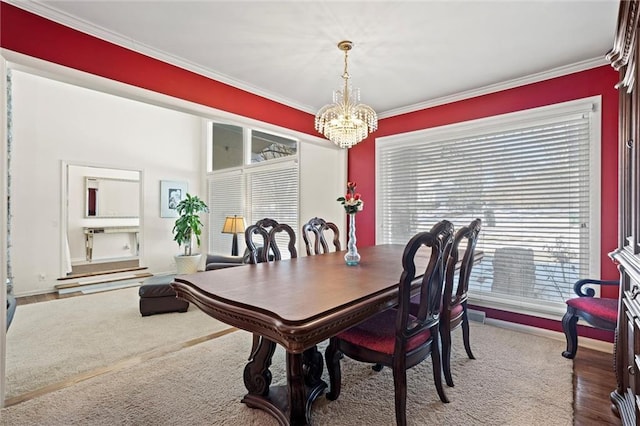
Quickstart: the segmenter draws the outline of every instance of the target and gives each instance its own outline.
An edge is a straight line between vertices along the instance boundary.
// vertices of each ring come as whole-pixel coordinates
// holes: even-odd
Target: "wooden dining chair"
[[[340,361],[343,355],[362,362],[375,363],[393,368],[396,421],[397,425],[406,425],[406,409],[407,385],[406,370],[418,364],[430,356],[432,360],[433,377],[438,395],[442,402],[448,402],[442,383],[442,375],[439,342],[439,318],[443,282],[442,263],[444,249],[450,244],[453,234],[453,225],[449,224],[438,233],[429,231],[416,234],[405,247],[402,258],[403,270],[399,281],[398,308],[386,310],[359,324],[331,338],[325,353],[325,358],[330,378],[330,390],[327,395],[328,400],[337,400],[341,391],[341,380]],[[422,270],[418,274],[415,262],[416,254],[423,247],[431,248],[427,265],[421,278]],[[417,291],[420,302],[416,315],[409,314],[412,291]]]
[[[274,260],[273,254],[264,248],[268,245],[269,231],[279,224],[276,220],[269,218],[264,218],[249,226],[245,230],[245,241],[248,253],[248,263],[253,264],[260,263],[263,261],[267,261]],[[254,242],[255,234],[261,238],[261,245],[257,245],[255,241]]]
[[[250,254],[250,263],[255,264],[282,260],[282,252],[277,240],[280,239],[286,241],[286,247],[290,258],[297,258],[296,241],[295,233],[289,225],[278,223],[275,219],[265,218],[246,228],[245,233],[245,241]],[[253,359],[259,346],[260,338],[259,334],[254,334],[249,360]],[[255,235],[259,236],[263,246],[257,246],[254,240]],[[283,236],[278,238],[281,234]]]
[[[440,276],[442,281],[444,282],[447,260],[449,256],[453,242],[453,238],[449,238],[442,247],[442,260],[438,265],[438,269],[436,273]],[[444,235],[449,234],[453,235],[453,226],[449,220],[442,220],[431,227],[430,232],[436,235]],[[418,312],[420,305],[420,295],[414,295],[410,301],[410,313],[415,316]],[[373,370],[378,372],[383,369],[384,365],[377,363],[372,366]]]
[[[578,341],[577,320],[581,318],[595,328],[612,331],[616,330],[618,318],[618,299],[595,297],[595,290],[591,287],[595,285],[606,286],[620,286],[620,280],[581,279],[574,283],[574,292],[578,297],[571,298],[566,300],[567,309],[562,321],[562,326],[566,339],[566,350],[562,352],[562,356],[569,359],[575,358],[578,348]]]
[[[326,222],[323,218],[314,217],[302,226],[302,234],[308,256],[326,253],[330,252],[330,248],[324,234],[326,232],[331,232],[333,236],[332,243],[334,247],[334,251],[340,251],[341,249],[340,236],[338,227],[333,222]]]
[[[470,224],[459,229],[455,234],[446,266],[442,308],[439,328],[441,337],[443,369],[446,383],[450,388],[454,386],[450,366],[452,338],[451,340],[451,332],[458,327],[462,326],[463,344],[469,359],[475,359],[470,347],[469,326],[467,307],[469,279],[474,262],[475,249],[481,227],[481,219],[475,219]],[[459,265],[459,251],[460,245],[464,245],[464,253]]]

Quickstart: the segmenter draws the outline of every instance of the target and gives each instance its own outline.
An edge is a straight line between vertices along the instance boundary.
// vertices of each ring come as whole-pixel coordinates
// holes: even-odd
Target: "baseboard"
[[[480,322],[478,323],[484,324],[486,321],[486,313],[483,311],[468,309],[467,312],[468,317],[469,321]]]
[[[486,324],[494,326],[530,334],[562,341],[567,341],[564,333],[526,325],[488,318],[484,320]],[[581,336],[578,337],[578,346],[603,352],[613,354],[613,343],[598,340]]]

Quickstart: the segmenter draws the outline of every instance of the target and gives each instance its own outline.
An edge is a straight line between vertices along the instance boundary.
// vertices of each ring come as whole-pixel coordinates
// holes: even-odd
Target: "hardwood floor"
[[[616,382],[613,367],[613,355],[591,349],[580,347],[573,362],[574,368],[574,424],[578,426],[593,426],[621,425],[621,421],[611,410],[609,395],[616,387]],[[17,298],[18,305],[55,299],[59,297],[55,292],[50,294]]]
[[[602,425],[621,425],[621,421],[611,410],[609,395],[616,387],[615,375],[613,369],[613,355],[602,352],[580,347],[574,360],[574,424],[579,426]]]

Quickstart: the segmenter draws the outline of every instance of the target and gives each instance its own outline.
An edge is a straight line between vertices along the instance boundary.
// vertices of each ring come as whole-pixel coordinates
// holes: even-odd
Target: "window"
[[[572,295],[573,283],[580,277],[599,276],[599,261],[600,107],[600,98],[596,97],[464,123],[378,139],[376,143],[377,209],[377,243],[406,243],[415,233],[428,229],[439,220],[449,219],[457,229],[479,216],[483,222],[477,249],[484,252],[484,259],[473,268],[470,287],[472,303],[553,315],[564,312],[564,300]]]
[[[273,159],[291,156],[295,156],[297,151],[297,141],[290,139],[254,130],[251,133],[251,163],[256,163]]]
[[[212,148],[212,170],[220,170],[232,167],[238,167],[243,165],[243,128],[238,126],[219,123],[212,123],[212,132],[211,136]]]
[[[299,189],[297,140],[247,128],[226,124],[212,123],[211,156],[212,169],[208,179],[208,204],[210,208],[209,245],[209,253],[231,254],[232,235],[221,233],[226,216],[244,216],[247,226],[263,218],[268,217],[289,225],[297,232],[298,226]],[[243,253],[245,246],[244,235],[238,235],[239,254]],[[250,154],[247,161],[242,160],[248,151]],[[281,251],[284,259],[288,253],[285,249]]]

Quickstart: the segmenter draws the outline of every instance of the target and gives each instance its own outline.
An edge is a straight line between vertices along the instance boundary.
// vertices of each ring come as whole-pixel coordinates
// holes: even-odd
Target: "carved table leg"
[[[257,349],[253,352],[254,356],[245,367],[244,374],[244,382],[249,394],[256,395],[267,396],[272,379],[271,373],[269,369],[276,346],[274,342],[264,338],[260,338]]]
[[[305,382],[307,386],[315,386],[322,382],[321,378],[323,371],[323,367],[324,361],[321,353],[318,350],[316,345],[314,347],[306,350],[303,354],[303,365],[305,377]]]
[[[244,396],[241,402],[252,408],[258,408],[267,412],[276,418],[281,425],[288,425],[288,420],[283,409],[283,398],[278,396],[270,387],[272,376],[269,369],[276,346],[275,342],[260,336],[256,349],[252,353],[253,357],[246,366],[244,372],[244,383],[249,393]]]
[[[307,400],[306,390],[304,381],[305,379],[303,369],[302,354],[287,353],[287,383],[290,406],[290,420],[291,424],[302,425],[306,425],[310,424],[310,407],[311,403]]]
[[[244,382],[249,393],[243,397],[242,402],[252,408],[258,408],[266,411],[277,419],[281,425],[309,425],[312,403],[328,386],[321,379],[323,364],[322,356],[316,347],[306,350],[304,354],[287,352],[286,359],[287,386],[271,386],[272,377],[269,369],[275,349],[276,344],[261,336],[253,358],[246,366],[244,372]]]

